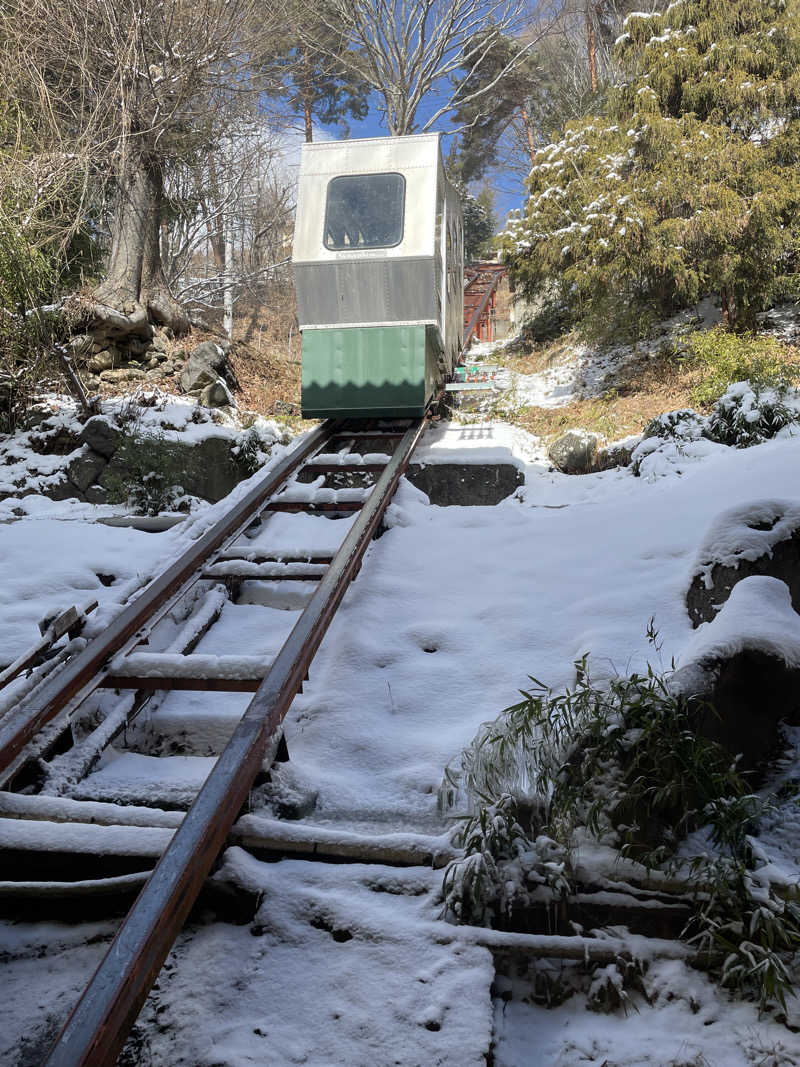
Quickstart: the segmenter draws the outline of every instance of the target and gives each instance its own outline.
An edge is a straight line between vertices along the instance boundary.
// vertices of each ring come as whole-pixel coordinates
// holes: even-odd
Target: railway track
[[[409,868],[409,898],[442,876],[430,868],[443,867],[455,855],[446,838],[414,834],[365,834],[315,822],[289,822],[248,814],[274,760],[287,758],[281,723],[308,674],[309,666],[426,426],[424,419],[367,424],[325,423],[280,461],[222,518],[124,608],[104,633],[64,662],[59,652],[34,670],[19,706],[0,720],[0,851],[5,872],[0,901],[38,919],[74,908],[81,919],[137,898],[46,1060],[49,1067],[113,1064],[189,912],[202,892],[224,883],[224,869],[208,879],[222,850],[233,844],[258,858],[322,859],[342,873],[355,859],[397,893],[398,868]],[[622,924],[649,930],[636,944],[643,957],[700,959],[674,938],[685,920],[686,898],[616,882],[612,876],[601,886],[583,886],[554,926],[553,912],[528,918],[536,935],[425,922],[416,925],[417,936],[440,952],[485,949],[501,960],[550,959],[607,964],[630,954],[630,940],[569,935],[572,918],[591,928]],[[81,621],[96,605],[90,602],[50,623],[49,636],[77,635]],[[258,879],[249,891],[241,859],[235,892],[260,898]],[[387,909],[384,927],[366,924],[368,940],[384,938],[395,919]],[[296,868],[319,867],[313,863],[295,864],[285,879],[303,881]],[[0,686],[19,670],[22,660],[0,675]],[[46,634],[24,670],[48,644]]]
[[[264,778],[274,760],[286,757],[281,725],[348,586],[360,569],[362,559],[426,426],[426,418],[354,424],[330,420],[313,431],[218,522],[121,611],[104,633],[45,675],[42,666],[19,704],[0,720],[0,848],[14,879],[0,882],[0,898],[19,901],[141,891],[47,1059],[49,1065],[113,1064],[151,987],[255,783]],[[215,695],[213,711],[196,704],[187,715],[173,706],[175,691]],[[326,523],[325,537],[315,534],[311,551],[303,545],[303,523]],[[420,862],[414,847],[400,862]],[[326,852],[318,840],[308,843],[309,852]],[[240,693],[254,694],[242,714]]]

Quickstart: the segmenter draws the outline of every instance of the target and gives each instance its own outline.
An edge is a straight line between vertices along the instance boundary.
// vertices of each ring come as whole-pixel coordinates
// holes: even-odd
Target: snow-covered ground
[[[508,401],[512,407],[527,406],[546,408],[560,408],[579,400],[600,396],[615,384],[628,366],[656,357],[667,345],[677,343],[689,330],[709,328],[721,322],[721,312],[707,298],[694,307],[658,324],[650,336],[635,343],[606,344],[600,345],[575,341],[564,345],[542,371],[526,374],[513,369],[513,360],[497,372],[497,387],[508,391]],[[797,336],[798,311],[795,306],[785,305],[769,313],[768,325],[771,332],[789,342]],[[516,345],[516,337],[506,341],[475,343],[470,349],[470,357],[475,360],[500,361],[501,366],[506,363],[504,348]]]
[[[318,796],[306,824],[371,834],[443,832],[435,799],[445,765],[535,676],[557,689],[574,681],[573,661],[588,652],[595,677],[660,665],[646,634],[654,616],[665,666],[695,639],[683,600],[704,538],[722,511],[763,499],[800,498],[800,437],[788,427],[774,440],[745,450],[690,442],[637,478],[629,468],[572,478],[551,470],[536,441],[506,426],[438,426],[424,446],[424,461],[477,462],[505,457],[525,470],[526,485],[496,508],[436,507],[405,481],[388,512],[388,531],[371,546],[358,579],[348,592],[286,722],[290,762],[278,771],[285,788]],[[582,994],[551,1010],[530,1003],[519,983],[492,1002],[493,963],[488,949],[435,942],[425,925],[438,916],[439,871],[289,861],[269,865],[231,848],[221,871],[263,895],[252,928],[213,923],[184,931],[137,1028],[138,1063],[214,1067],[251,1064],[377,1067],[481,1064],[492,1048],[496,1067],[667,1067],[800,1064],[800,1036],[721,992],[703,976],[674,961],[654,965],[646,980],[652,998],[627,1015],[588,1013]],[[92,524],[90,504],[39,515],[27,496],[26,515],[0,528],[0,589],[4,594],[2,646],[17,650],[34,638],[42,610],[99,595],[111,604],[203,530],[222,506],[208,507],[175,531],[147,534]],[[111,924],[80,927],[8,922],[0,925],[3,983],[0,1001],[0,1064],[38,1064],[49,1037],[102,955]],[[253,587],[223,618],[218,635],[241,653],[263,654],[272,649],[258,625],[278,611],[290,622],[303,605],[302,591],[270,599]],[[264,546],[319,550],[340,539],[341,520],[278,515],[258,535]],[[235,716],[249,698],[234,694],[174,694],[162,713],[202,715],[204,701]],[[141,781],[144,771],[122,755],[108,760],[98,773]],[[781,855],[785,868],[800,876],[800,838]],[[114,574],[118,581],[106,588],[97,575]]]

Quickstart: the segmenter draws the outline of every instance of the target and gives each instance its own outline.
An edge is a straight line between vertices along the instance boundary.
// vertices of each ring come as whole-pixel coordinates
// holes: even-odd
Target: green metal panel
[[[433,393],[440,348],[439,333],[435,326],[360,327],[317,329],[305,328],[302,340],[302,412],[305,417],[360,416],[410,417],[422,415]]]

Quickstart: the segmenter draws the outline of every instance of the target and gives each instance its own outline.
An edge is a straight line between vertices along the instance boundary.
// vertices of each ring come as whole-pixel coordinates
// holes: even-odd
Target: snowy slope
[[[328,633],[287,722],[291,786],[318,796],[306,824],[367,832],[442,832],[435,799],[444,766],[473,736],[478,726],[515,700],[530,673],[556,688],[574,680],[573,660],[588,651],[595,676],[643,668],[655,656],[645,633],[652,616],[660,633],[664,666],[683,652],[693,634],[683,601],[700,547],[720,512],[761,499],[800,499],[800,437],[790,435],[749,449],[688,450],[651,480],[622,469],[573,478],[550,471],[534,441],[496,425],[439,428],[426,444],[426,462],[509,458],[525,469],[527,485],[496,508],[438,508],[406,482],[389,510],[389,530],[374,542]],[[421,925],[436,917],[437,872],[285,861],[262,864],[234,849],[226,857],[226,870],[264,894],[253,929],[213,924],[186,931],[142,1016],[141,1063],[198,1065],[286,1064],[453,1067],[484,1062],[491,1036],[491,956],[486,950],[433,944]],[[630,1016],[595,1016],[576,996],[552,1012],[519,999],[495,1002],[495,1064],[505,1067],[688,1065],[800,1064],[800,1036],[762,1018],[751,1004],[733,1004],[703,977],[672,961],[651,971],[653,1002]],[[199,534],[216,512],[207,508],[181,533],[149,535],[30,517],[0,529],[0,587],[16,589],[4,640],[24,644],[38,615],[35,598],[62,601],[76,591],[97,590],[96,572],[107,569],[129,582],[178,550],[181,538]],[[40,1023],[63,1017],[73,994],[98,960],[97,946],[47,925],[0,926],[0,947],[10,950],[0,1010],[0,1064],[13,1064],[23,1038],[33,1048]],[[341,537],[330,520],[314,518],[299,526],[278,515],[262,529],[263,545],[319,551]],[[255,604],[277,605],[253,585],[245,594],[246,653],[270,652],[274,645],[257,633]],[[173,694],[163,714],[192,716],[198,707],[195,694]],[[307,593],[281,593],[289,622]],[[219,631],[227,652],[236,649],[231,617]],[[112,759],[99,774],[144,773]]]

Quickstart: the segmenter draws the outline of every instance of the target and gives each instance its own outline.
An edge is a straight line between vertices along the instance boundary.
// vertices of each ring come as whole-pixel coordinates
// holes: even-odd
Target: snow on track
[[[300,824],[305,832],[441,834],[435,796],[446,763],[535,676],[557,688],[574,681],[573,661],[587,651],[596,676],[660,665],[645,632],[654,615],[665,666],[688,645],[693,634],[683,601],[705,536],[723,512],[759,500],[800,498],[800,438],[788,435],[754,448],[688,454],[652,482],[621,469],[575,478],[551,472],[532,441],[497,426],[436,428],[422,452],[425,463],[508,458],[526,471],[526,486],[496,508],[438,508],[405,482],[388,512],[388,531],[370,547],[358,580],[349,589],[286,723],[292,784],[317,802]],[[232,848],[222,871],[264,894],[252,929],[217,924],[186,930],[142,1017],[144,1047],[154,1063],[196,1065],[289,1064],[451,1067],[484,1062],[491,1036],[491,954],[483,948],[436,944],[422,927],[434,919],[441,872],[288,861],[265,865]],[[742,1066],[777,1048],[775,1063],[800,1063],[800,1037],[759,1017],[753,1005],[729,1003],[705,978],[672,961],[651,968],[655,1004],[628,1018],[588,1015],[577,997],[551,1012],[518,1000],[495,1008],[497,1067],[561,1067],[581,1063],[661,1066],[670,1061]],[[0,928],[0,936],[29,940],[7,966],[0,1020],[0,1063],[12,1063],[13,1040],[33,1040],[29,1020],[64,1015],[73,992],[97,960],[96,946],[65,942],[52,927]],[[175,550],[175,537],[106,529],[98,541],[77,545],[65,580],[57,523],[37,523],[38,582],[73,588],[121,545],[125,579],[152,564],[160,537]],[[268,655],[274,651],[273,624],[290,627],[305,594],[283,589],[265,594],[246,582],[243,597],[199,644],[197,654]],[[342,520],[275,513],[247,543],[249,549],[296,555],[330,553],[341,540]],[[248,695],[175,693],[152,716],[164,734],[194,720],[235,719]],[[98,801],[120,788],[132,801],[156,786],[146,754],[111,754],[92,777]],[[172,757],[170,789],[189,794],[207,755]],[[0,577],[35,582],[0,558]],[[43,944],[47,966],[27,958]],[[15,568],[33,560],[20,549]],[[796,861],[786,840],[786,867]],[[32,527],[26,520],[2,531]]]

